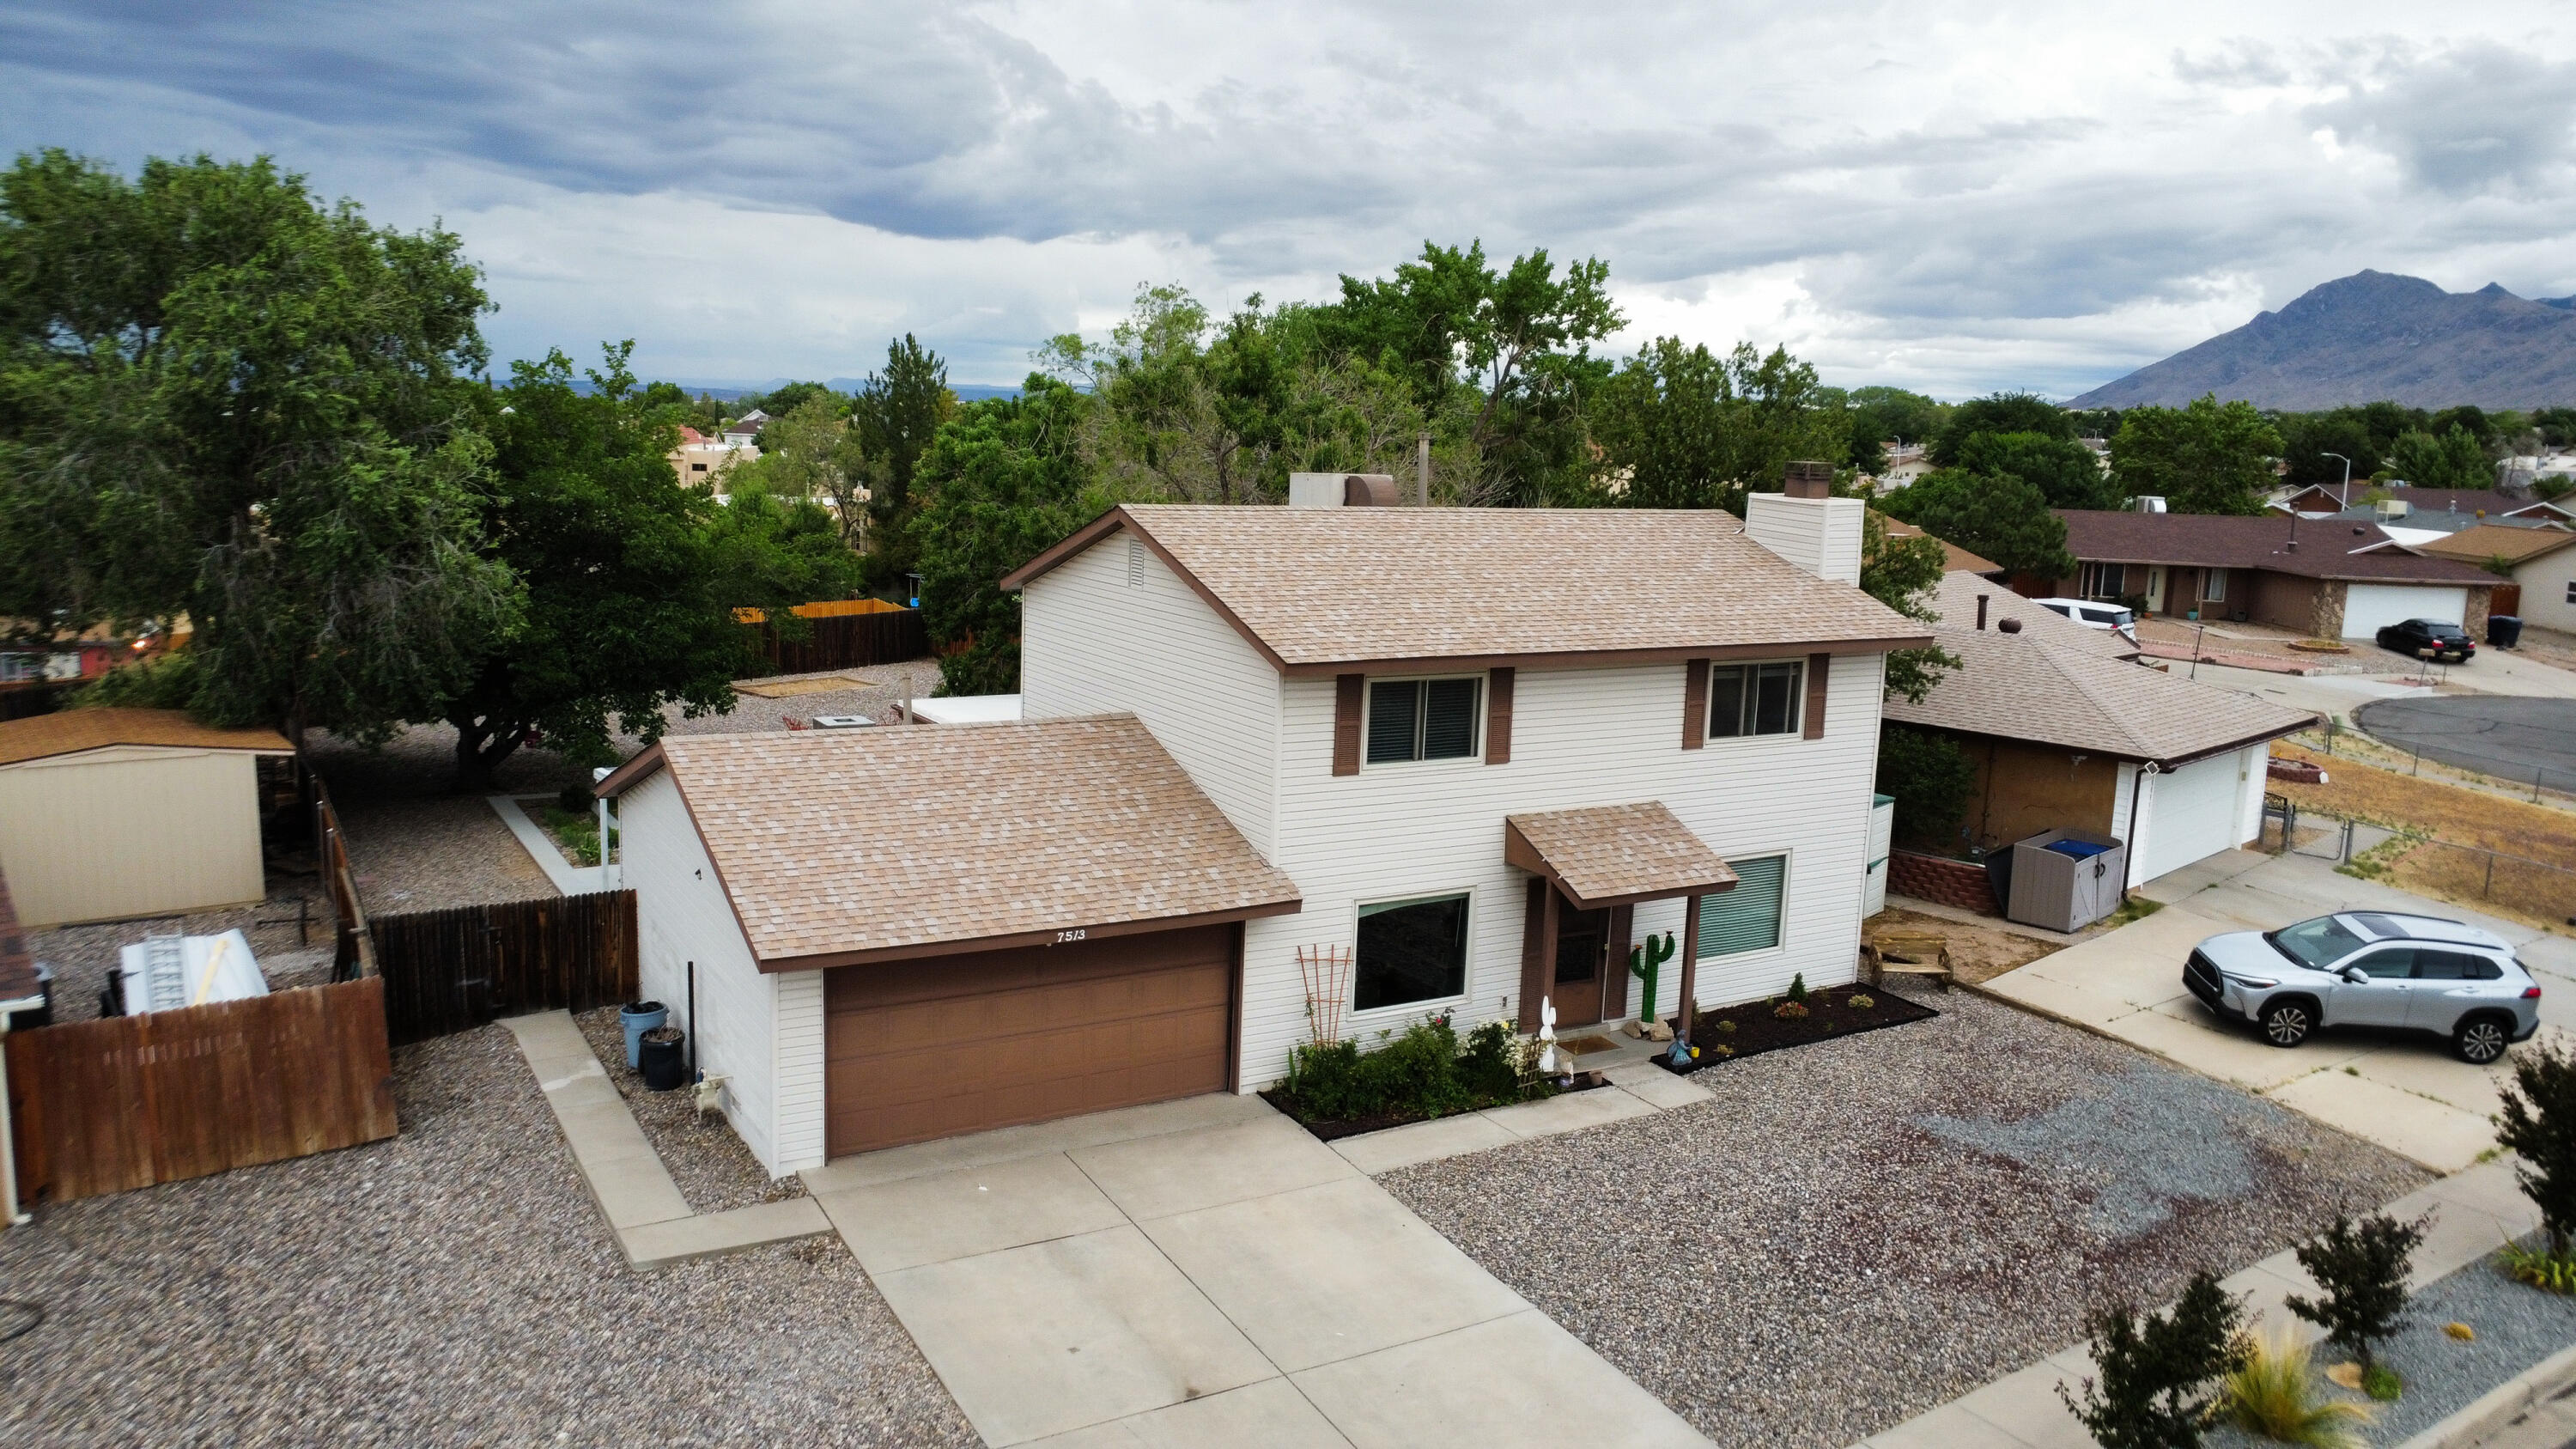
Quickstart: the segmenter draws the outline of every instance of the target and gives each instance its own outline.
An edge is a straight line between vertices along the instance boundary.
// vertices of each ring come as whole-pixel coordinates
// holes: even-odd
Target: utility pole
[[[2349,458],[2339,454],[2321,451],[2320,456],[2339,458],[2344,464],[2342,485],[2339,491],[2339,506],[2346,508],[2350,507],[2349,496],[2349,477],[2352,464]]]
[[[1417,440],[1417,506],[1427,506],[1430,486],[1431,466],[1431,435],[1427,430],[1419,433]]]

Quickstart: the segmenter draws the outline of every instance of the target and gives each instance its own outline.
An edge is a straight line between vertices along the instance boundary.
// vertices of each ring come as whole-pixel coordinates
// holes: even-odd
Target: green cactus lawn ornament
[[[1650,933],[1642,945],[1631,950],[1628,963],[1630,971],[1644,983],[1644,1002],[1640,1014],[1643,1024],[1650,1032],[1656,1023],[1657,988],[1659,968],[1673,957],[1676,947],[1673,935],[1668,931],[1659,940]]]

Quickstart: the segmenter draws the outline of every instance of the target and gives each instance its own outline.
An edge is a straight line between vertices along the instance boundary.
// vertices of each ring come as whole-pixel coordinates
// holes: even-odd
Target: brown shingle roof
[[[34,963],[24,929],[20,925],[4,877],[0,877],[0,1002],[28,1000],[37,996],[39,989]],[[8,1143],[0,1140],[0,1151],[8,1150]]]
[[[2312,578],[2376,582],[2455,584],[2494,583],[2493,577],[2449,559],[2419,557],[2400,550],[2377,525],[2302,519],[2277,513],[2251,517],[2117,511],[2058,510],[2067,525],[2067,549],[2077,560],[2272,570]],[[2352,552],[2373,545],[2384,545],[2370,554]],[[2298,549],[2286,548],[2295,531]]]
[[[1178,918],[1235,919],[1294,911],[1300,902],[1295,882],[1263,860],[1132,715],[1025,723],[666,738],[602,784],[615,795],[659,765],[672,771],[762,969],[792,969],[1053,940],[1058,930],[1111,928]]]
[[[159,746],[292,753],[292,747],[282,735],[268,728],[218,728],[200,724],[182,711],[123,708],[74,708],[0,724],[0,765],[114,746]]]
[[[1737,879],[1725,862],[1659,801],[1506,816],[1505,861],[1555,881],[1584,909],[1729,888]]]
[[[1935,627],[1936,643],[1946,638],[1948,629],[1975,633],[1978,598],[1987,598],[1989,631],[2007,617],[2021,622],[2025,635],[2059,647],[2121,660],[2134,660],[2141,649],[2114,630],[2088,628],[2015,593],[2012,589],[1965,572],[1945,575],[1929,603],[1940,619]]]
[[[2485,524],[2419,545],[2419,551],[2478,564],[2496,556],[2517,564],[2576,544],[2576,532],[2545,528],[2540,529],[2494,524]]]
[[[2251,742],[2279,737],[2312,724],[2315,716],[2111,656],[2101,641],[2117,636],[2089,630],[1999,590],[1987,630],[1974,629],[1973,590],[1959,609],[1946,589],[1936,644],[1961,659],[1961,669],[1943,676],[1920,705],[1892,696],[1883,707],[1886,720],[2039,743],[2125,759],[2178,763]],[[1991,626],[2007,617],[2021,620],[2023,631],[2009,635]]]
[[[1946,540],[1935,538],[1945,552],[1945,570],[1952,572],[1987,574],[2001,572],[2003,567]],[[1880,514],[1882,525],[1888,537],[1900,539],[1923,536],[1923,529]]]
[[[1682,657],[1690,651],[1741,646],[1919,643],[1923,630],[1856,589],[1807,574],[1744,536],[1741,520],[1716,510],[1423,508],[1306,508],[1192,505],[1122,505],[1003,580],[1013,589],[1120,529],[1133,528],[1274,663],[1287,672],[1327,672],[1338,665],[1455,662],[1589,654]]]

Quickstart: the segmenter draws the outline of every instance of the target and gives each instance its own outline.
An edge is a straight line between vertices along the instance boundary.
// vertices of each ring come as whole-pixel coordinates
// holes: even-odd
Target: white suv
[[[2346,911],[2268,932],[2236,932],[2207,938],[2189,955],[2183,984],[2207,1006],[2224,1016],[2253,1022],[2273,1046],[2297,1047],[2319,1026],[2358,1025],[2429,1032],[2448,1038],[2457,1056],[2485,1066],[2537,1031],[2540,988],[2517,960],[2509,943],[2492,933],[2442,918],[2383,911]]]
[[[2116,604],[2098,601],[2054,597],[2032,599],[2028,601],[2089,628],[2116,632],[2133,645],[2137,643],[2134,615],[2130,609]]]

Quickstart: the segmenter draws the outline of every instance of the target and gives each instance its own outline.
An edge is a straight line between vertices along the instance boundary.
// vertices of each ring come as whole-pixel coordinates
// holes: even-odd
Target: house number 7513
[[[1087,936],[1087,930],[1083,929],[1058,930],[1055,937],[1055,944],[1063,944],[1083,941]]]

